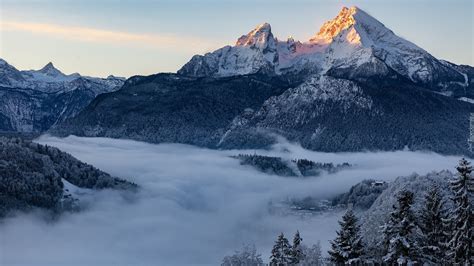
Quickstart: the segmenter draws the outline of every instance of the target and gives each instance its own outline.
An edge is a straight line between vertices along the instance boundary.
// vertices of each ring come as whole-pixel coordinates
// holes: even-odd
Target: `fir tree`
[[[230,256],[226,256],[223,260],[221,266],[240,266],[244,265],[249,266],[263,266],[264,264],[260,254],[257,251],[254,245],[244,245],[242,250],[240,251],[236,251],[234,255]]]
[[[304,245],[301,246],[302,253],[304,254],[304,258],[300,263],[301,266],[319,266],[324,265],[324,262],[322,254],[321,247],[320,243],[318,242],[319,243],[315,244],[311,247],[307,247]]]
[[[281,233],[278,237],[278,238],[273,247],[271,256],[270,257],[270,265],[273,266],[284,266],[288,265],[291,261],[291,247],[289,244],[288,239],[285,238],[283,233]]]
[[[362,239],[360,235],[360,227],[357,223],[358,221],[352,210],[348,210],[342,218],[342,221],[339,222],[341,229],[337,232],[337,236],[335,240],[331,242],[332,250],[328,251],[330,256],[330,260],[334,263],[340,265],[360,258],[364,253],[364,248],[362,243]]]
[[[425,196],[425,204],[420,217],[420,227],[423,234],[423,243],[422,247],[423,255],[427,263],[436,264],[443,264],[445,261],[445,252],[447,245],[447,227],[443,200],[439,188],[435,185]]]
[[[470,175],[473,169],[468,161],[462,158],[457,166],[458,176],[459,177],[449,183],[454,194],[453,200],[455,204],[455,208],[452,214],[452,224],[453,228],[452,237],[449,243],[450,251],[449,256],[452,260],[451,262],[455,264],[461,264],[468,265],[473,262],[473,236],[473,219],[472,206],[469,198],[472,197],[473,187],[473,181]]]
[[[393,206],[393,210],[390,215],[389,221],[385,224],[383,229],[384,237],[384,241],[385,255],[383,259],[385,263],[391,264],[405,265],[415,263],[418,261],[418,246],[415,234],[416,227],[415,218],[411,208],[413,203],[413,193],[409,191],[402,191],[397,198],[398,204]]]
[[[304,259],[304,255],[302,251],[302,248],[301,243],[302,239],[300,236],[300,235],[299,231],[297,231],[293,239],[293,244],[291,248],[291,264],[293,264],[295,265],[299,263]]]

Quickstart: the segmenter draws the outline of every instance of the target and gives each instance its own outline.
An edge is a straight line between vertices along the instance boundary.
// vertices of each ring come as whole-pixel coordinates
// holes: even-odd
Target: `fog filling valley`
[[[332,211],[320,214],[270,211],[270,204],[289,198],[310,196],[325,199],[347,191],[353,185],[365,179],[388,180],[414,173],[422,174],[445,169],[453,171],[459,157],[408,151],[365,153],[324,153],[305,150],[298,145],[282,141],[270,150],[212,150],[179,144],[151,144],[127,140],[71,137],[61,139],[43,135],[36,142],[56,147],[71,154],[77,158],[113,175],[133,181],[141,187],[138,193],[132,194],[109,190],[97,192],[83,191],[79,201],[85,206],[81,212],[64,214],[54,221],[46,220],[40,213],[20,214],[0,222],[0,256],[6,265],[24,264],[31,265],[132,265],[148,265],[219,264],[225,255],[230,255],[244,244],[254,244],[266,263],[277,234],[283,232],[290,240],[298,229],[306,246],[320,241],[324,251],[328,249],[328,240],[334,239],[342,211]],[[310,178],[281,177],[262,173],[249,166],[241,166],[238,160],[228,157],[232,155],[253,153],[290,159],[305,158],[316,162],[349,163],[354,167],[333,174]]]

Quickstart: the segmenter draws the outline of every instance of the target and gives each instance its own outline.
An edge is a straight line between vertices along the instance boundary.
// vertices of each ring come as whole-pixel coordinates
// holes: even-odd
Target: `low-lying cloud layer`
[[[113,175],[129,179],[140,185],[142,189],[136,196],[131,198],[114,191],[101,191],[83,198],[88,207],[83,212],[64,215],[54,222],[48,222],[35,214],[21,215],[5,220],[0,225],[0,264],[55,265],[218,265],[224,256],[231,254],[245,243],[254,243],[266,262],[277,233],[282,232],[290,238],[296,230],[300,230],[306,244],[310,245],[320,240],[324,249],[328,248],[328,240],[334,237],[340,212],[309,216],[272,214],[268,210],[269,203],[290,197],[300,197],[309,196],[325,198],[347,191],[355,183],[368,178],[389,180],[415,172],[422,174],[435,170],[453,169],[459,158],[442,156],[437,154],[402,151],[371,153],[322,153],[305,150],[296,145],[285,143],[277,144],[272,151],[218,151],[177,144],[164,144],[156,145],[126,140],[70,137],[63,139],[43,136],[37,142],[57,147]],[[255,153],[265,155],[278,156],[290,159],[304,158],[319,162],[348,163],[356,165],[353,169],[339,172],[333,175],[307,179],[286,178],[263,174],[247,166],[240,166],[238,161],[227,156],[241,153]]]

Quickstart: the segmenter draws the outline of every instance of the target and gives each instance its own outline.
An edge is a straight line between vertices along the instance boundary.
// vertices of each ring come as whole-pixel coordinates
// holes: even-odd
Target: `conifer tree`
[[[304,259],[304,255],[302,249],[301,243],[303,239],[300,236],[300,235],[299,231],[297,231],[293,239],[293,244],[291,248],[291,264],[295,265],[299,263]]]
[[[393,206],[393,210],[390,215],[389,221],[383,227],[385,255],[382,260],[389,265],[395,264],[402,265],[417,263],[419,260],[419,249],[415,234],[416,227],[415,218],[411,208],[413,203],[414,196],[412,192],[404,190],[397,197],[398,204]]]
[[[273,247],[271,256],[270,257],[270,265],[273,266],[285,266],[289,264],[291,259],[291,246],[290,246],[287,238],[285,238],[283,233],[281,233],[278,237],[278,238]]]
[[[439,187],[435,186],[426,193],[425,198],[424,207],[420,216],[420,227],[423,234],[423,240],[422,249],[424,258],[428,264],[443,264],[445,261],[445,251],[447,247],[447,229],[444,204]]]
[[[265,265],[261,257],[261,254],[257,253],[257,251],[254,245],[244,245],[241,251],[236,251],[234,255],[224,257],[223,261],[221,265],[222,266],[239,266],[243,265],[254,266],[261,266]]]
[[[302,245],[302,251],[304,255],[304,259],[302,261],[301,260],[299,265],[304,266],[319,266],[324,265],[324,262],[320,243],[319,242],[309,247],[304,246],[306,245]]]
[[[337,232],[337,236],[335,240],[331,241],[331,245],[332,249],[328,252],[330,256],[330,260],[334,263],[338,265],[342,264],[359,259],[364,255],[364,248],[362,243],[362,239],[360,235],[360,226],[358,225],[358,221],[352,210],[348,210],[342,218],[342,221],[339,222],[341,229]]]
[[[454,195],[453,200],[455,204],[455,209],[451,215],[453,230],[451,239],[449,243],[450,250],[449,255],[453,264],[469,265],[473,263],[473,233],[473,208],[470,201],[474,188],[473,180],[471,176],[472,168],[469,162],[463,158],[460,161],[457,167],[458,177],[450,182],[451,189]]]

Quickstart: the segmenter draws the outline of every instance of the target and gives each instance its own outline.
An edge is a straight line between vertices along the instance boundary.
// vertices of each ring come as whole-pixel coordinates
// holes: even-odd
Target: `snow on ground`
[[[469,98],[465,97],[461,97],[457,99],[463,101],[473,104],[474,104],[474,99]]]
[[[329,248],[328,240],[334,237],[341,212],[334,212],[312,215],[284,215],[268,212],[269,202],[297,196],[310,196],[324,198],[346,191],[357,182],[369,178],[392,180],[399,175],[408,175],[414,172],[424,174],[433,170],[453,169],[459,157],[446,157],[437,154],[405,151],[368,153],[323,153],[308,151],[297,145],[282,141],[269,151],[251,150],[216,151],[178,144],[163,144],[157,145],[127,140],[69,137],[63,139],[43,136],[37,142],[57,147],[88,163],[114,175],[132,180],[142,187],[135,197],[129,197],[114,191],[106,190],[89,195],[87,208],[80,213],[66,214],[54,222],[48,222],[33,214],[23,215],[6,219],[0,226],[2,256],[0,264],[47,265],[215,265],[220,263],[222,258],[247,243],[254,243],[266,262],[277,235],[282,231],[290,240],[295,231],[299,230],[307,246],[320,241],[324,249]],[[238,161],[228,157],[240,153],[252,153],[289,158],[305,158],[316,161],[337,163],[348,162],[356,166],[352,169],[329,176],[306,179],[285,178],[263,174],[249,167],[239,165]]]

